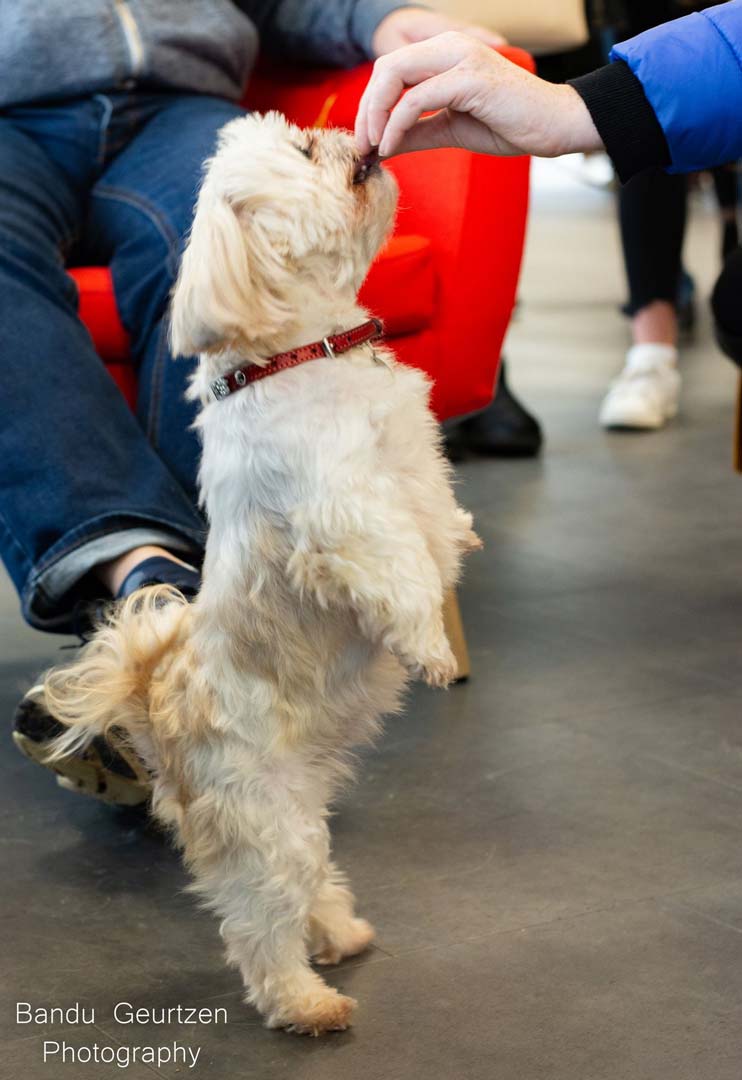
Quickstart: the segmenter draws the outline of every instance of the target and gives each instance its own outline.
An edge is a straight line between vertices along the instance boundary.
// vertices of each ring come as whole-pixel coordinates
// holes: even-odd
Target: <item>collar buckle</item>
[[[334,359],[336,358],[336,354],[330,342],[327,337],[323,337],[321,342],[324,353],[327,358]]]
[[[223,377],[219,377],[210,383],[210,389],[215,400],[218,401],[227,397],[230,393],[230,389],[227,380]]]

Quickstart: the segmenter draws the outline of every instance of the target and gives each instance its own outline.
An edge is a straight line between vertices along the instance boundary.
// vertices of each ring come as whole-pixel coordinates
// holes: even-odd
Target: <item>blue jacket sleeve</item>
[[[640,81],[667,139],[672,163],[669,171],[677,173],[694,171],[742,158],[742,0],[732,1],[655,28],[615,47],[610,58],[624,61]]]

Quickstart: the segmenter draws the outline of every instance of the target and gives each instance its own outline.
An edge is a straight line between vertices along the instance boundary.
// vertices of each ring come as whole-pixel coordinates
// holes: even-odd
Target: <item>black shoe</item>
[[[721,261],[723,265],[728,257],[736,251],[740,244],[740,238],[738,226],[736,220],[724,222],[722,226]]]
[[[142,762],[123,742],[118,743],[114,731],[106,738],[98,736],[85,749],[51,763],[48,758],[51,741],[64,731],[64,727],[51,716],[44,705],[43,686],[39,684],[27,692],[17,707],[14,719],[13,741],[24,756],[54,772],[61,787],[116,805],[132,807],[147,803],[151,788],[151,778]]]
[[[40,683],[29,690],[18,705],[14,718],[13,740],[20,751],[28,758],[54,772],[61,787],[94,797],[105,802],[123,806],[137,806],[147,802],[151,789],[151,778],[143,763],[125,742],[117,738],[114,729],[106,738],[97,737],[84,749],[51,763],[47,757],[52,742],[65,729],[48,711],[44,703],[43,687]],[[172,584],[190,600],[196,595],[200,586],[200,577],[197,571],[162,557],[153,557],[142,562],[127,575],[115,600],[124,599],[145,585]],[[105,608],[99,607],[96,622],[102,621]],[[90,634],[90,620],[85,633]]]
[[[742,314],[739,303],[740,290],[742,286],[742,248],[738,247],[730,252],[712,293],[711,304],[717,341],[723,351],[738,367],[742,368]]]
[[[449,429],[446,435],[447,449],[452,460],[460,460],[467,452],[484,456],[507,457],[530,457],[539,454],[543,440],[541,428],[538,422],[511,393],[507,381],[505,361],[501,366],[497,393],[491,404],[481,412]]]
[[[81,644],[87,643],[99,625],[105,621],[110,610],[118,601],[126,598],[139,589],[150,585],[167,584],[176,587],[189,601],[196,597],[201,585],[201,578],[199,572],[190,566],[186,566],[162,556],[154,556],[145,560],[133,568],[125,578],[116,596],[112,598],[81,602],[74,610],[72,620],[74,633],[79,639]],[[75,646],[62,646],[64,650]]]

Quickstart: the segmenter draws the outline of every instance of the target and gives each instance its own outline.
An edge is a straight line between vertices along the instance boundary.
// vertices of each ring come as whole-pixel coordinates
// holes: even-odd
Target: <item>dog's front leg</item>
[[[397,505],[388,494],[378,498],[365,491],[355,498],[348,493],[335,504],[327,499],[318,520],[311,518],[301,529],[296,548],[289,561],[289,572],[297,590],[313,595],[323,608],[352,609],[365,636],[393,652],[410,672],[433,685],[446,685],[455,679],[456,665],[443,625],[443,582],[424,536],[406,507]]]
[[[310,915],[325,878],[329,841],[324,820],[313,820],[297,803],[290,792],[280,790],[274,778],[269,790],[263,784],[254,792],[251,785],[240,792],[218,792],[195,802],[186,816],[182,830],[186,860],[195,876],[194,888],[222,919],[220,931],[226,944],[228,961],[240,970],[246,989],[246,1001],[259,1009],[269,1027],[282,1027],[296,1033],[315,1035],[348,1027],[356,1002],[328,986],[310,966],[306,939]]]

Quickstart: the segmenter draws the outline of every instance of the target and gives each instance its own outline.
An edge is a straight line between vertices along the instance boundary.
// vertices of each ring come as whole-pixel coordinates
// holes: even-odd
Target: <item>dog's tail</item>
[[[74,661],[49,670],[43,680],[43,703],[50,714],[67,729],[52,742],[47,760],[54,761],[84,749],[96,736],[104,736],[114,727],[129,740],[147,729],[149,689],[153,671],[171,648],[178,634],[188,602],[178,590],[169,585],[156,585],[139,590],[107,614]]]

